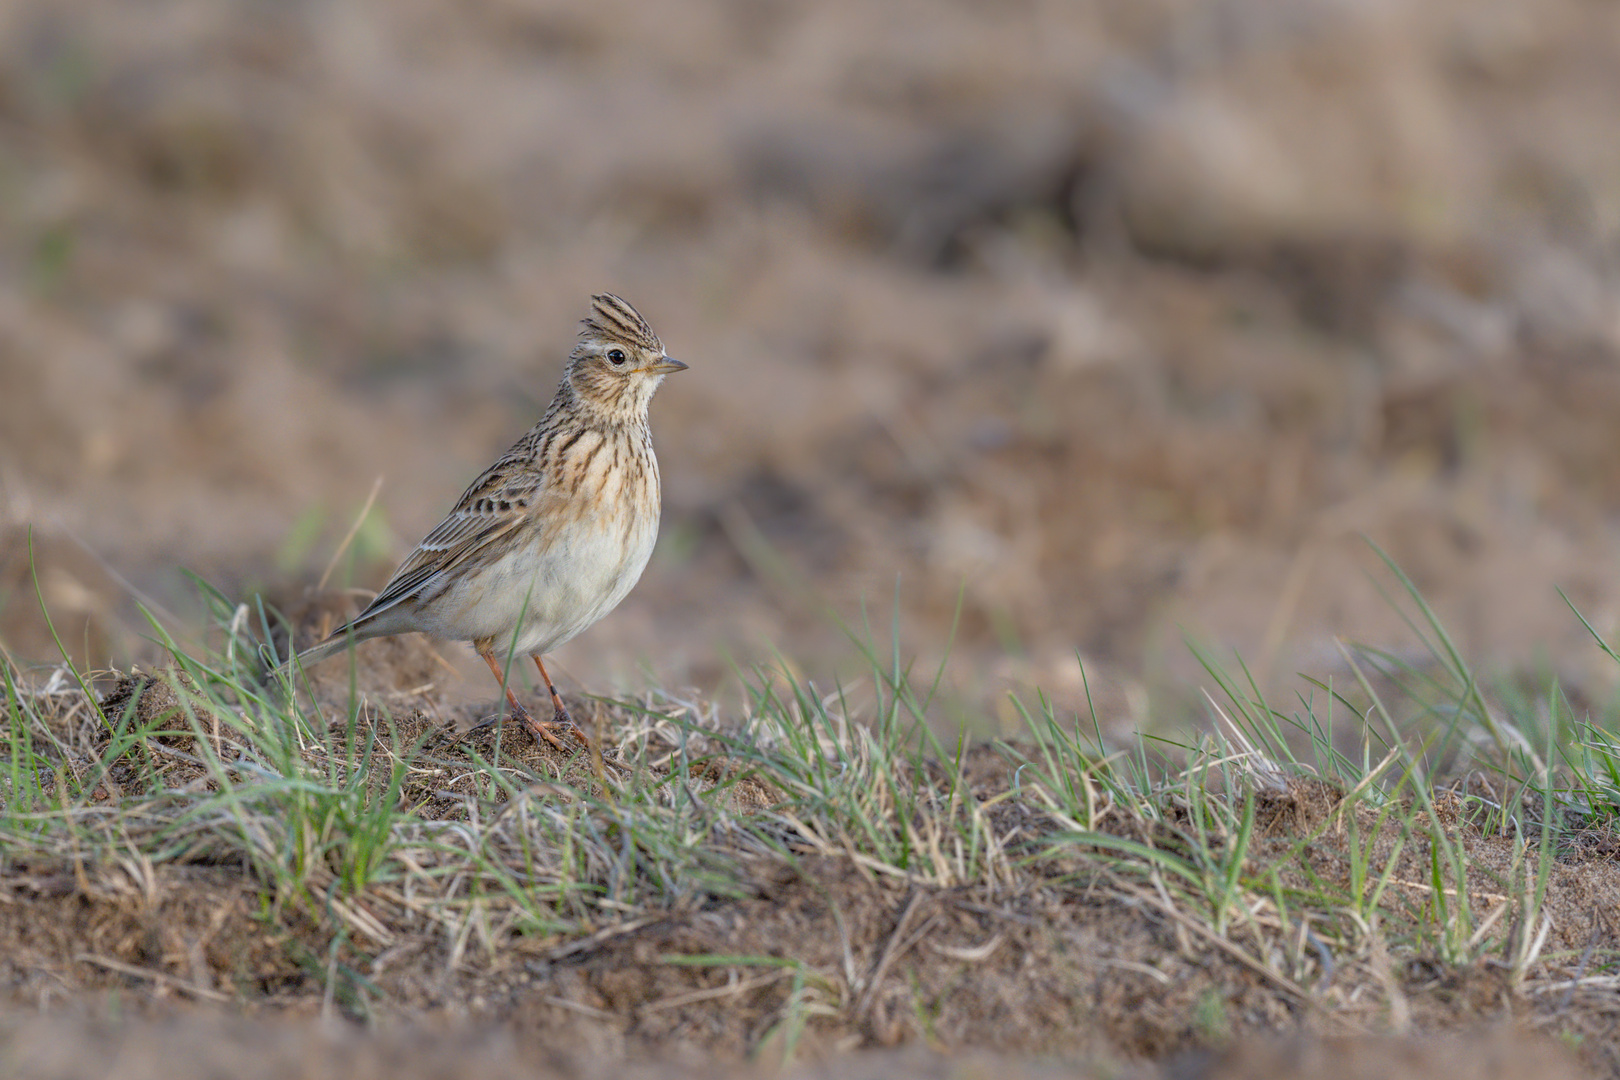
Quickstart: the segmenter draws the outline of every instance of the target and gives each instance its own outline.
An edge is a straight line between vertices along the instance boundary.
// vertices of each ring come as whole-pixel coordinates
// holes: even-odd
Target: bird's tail
[[[270,673],[272,679],[277,679],[298,667],[312,666],[343,650],[361,639],[346,628],[288,659]]]

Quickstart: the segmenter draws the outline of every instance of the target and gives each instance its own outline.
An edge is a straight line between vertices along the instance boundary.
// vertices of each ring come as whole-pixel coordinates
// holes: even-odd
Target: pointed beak
[[[665,375],[680,371],[686,370],[689,365],[670,357],[664,356],[656,363],[650,366],[647,370],[652,374]]]

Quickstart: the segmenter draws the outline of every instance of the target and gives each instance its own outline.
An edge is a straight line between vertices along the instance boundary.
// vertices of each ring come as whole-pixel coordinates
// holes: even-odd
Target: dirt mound
[[[976,749],[959,772],[934,765],[916,783],[971,784],[961,795],[991,808],[995,845],[1028,855],[1005,864],[1004,879],[941,887],[820,839],[792,816],[774,826],[776,854],[715,851],[711,884],[560,933],[518,929],[523,908],[489,895],[457,922],[422,922],[409,890],[385,882],[339,903],[337,877],[320,871],[327,898],[301,891],[273,900],[260,867],[206,844],[175,848],[172,862],[10,861],[0,902],[1,985],[13,1006],[173,1018],[200,1002],[263,1016],[340,1015],[389,1027],[447,1023],[502,1032],[532,1060],[686,1065],[821,1058],[855,1049],[918,1046],[1168,1066],[1174,1076],[1243,1075],[1258,1062],[1305,1071],[1334,1051],[1314,1038],[1378,1031],[1445,1033],[1506,1023],[1562,1035],[1607,1069],[1619,1061],[1600,987],[1583,978],[1620,886],[1610,844],[1568,843],[1548,876],[1536,926],[1503,919],[1530,886],[1523,843],[1455,794],[1409,811],[1398,830],[1380,827],[1381,812],[1320,781],[1267,789],[1254,808],[1255,836],[1242,853],[1244,880],[1268,881],[1276,897],[1353,894],[1357,866],[1381,866],[1369,929],[1330,926],[1343,912],[1292,923],[1257,910],[1244,931],[1222,930],[1103,856],[1117,842],[1196,860],[1195,824],[1174,807],[1158,822],[1115,810],[1101,817],[1095,838],[1051,854],[1052,823],[1016,797],[1010,764],[1035,753]],[[414,818],[486,828],[542,799],[565,807],[593,784],[591,763],[520,737],[500,753],[490,731],[464,736],[415,713],[378,722],[367,790],[393,792]],[[1439,837],[1466,861],[1462,885],[1489,950],[1463,966],[1421,947],[1392,960],[1389,943],[1433,922]],[[719,813],[773,814],[785,795],[754,772],[710,755],[686,774]],[[610,773],[655,788],[680,781],[671,745],[621,713],[645,752],[618,738],[602,758]],[[208,786],[193,755],[162,756],[122,776],[121,798],[151,797]],[[132,715],[175,696],[162,674],[127,679],[113,695]],[[557,778],[508,795],[474,781],[481,770],[507,762]],[[1542,1053],[1502,1037],[1470,1049],[1483,1070]],[[296,1050],[275,1025],[228,1029],[222,1039],[266,1042],[274,1061]],[[1369,1044],[1368,1061],[1416,1065],[1440,1051],[1412,1044]],[[360,1041],[354,1067],[401,1052],[394,1043]],[[179,827],[121,812],[125,834]],[[153,713],[154,738],[167,739],[174,705]],[[1301,1032],[1299,1043],[1250,1043],[1280,1030]],[[1549,956],[1529,982],[1518,956]],[[1213,836],[1211,852],[1235,841]]]

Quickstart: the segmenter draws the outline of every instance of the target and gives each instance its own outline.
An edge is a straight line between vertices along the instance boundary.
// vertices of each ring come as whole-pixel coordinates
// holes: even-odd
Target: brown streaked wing
[[[509,469],[511,452],[469,487],[451,513],[424,538],[371,603],[348,625],[337,630],[332,636],[340,635],[415,595],[435,575],[459,565],[519,527],[533,513],[541,495],[542,475],[528,470],[514,477]]]

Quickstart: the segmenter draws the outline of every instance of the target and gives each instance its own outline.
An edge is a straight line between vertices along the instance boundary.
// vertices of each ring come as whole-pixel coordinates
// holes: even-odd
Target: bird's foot
[[[538,721],[523,705],[514,703],[510,713],[498,713],[470,727],[465,734],[472,735],[502,722],[509,717],[521,721],[537,738],[543,739],[556,749],[565,753],[571,750],[558,736],[565,732],[571,733],[589,748],[589,742],[565,712],[549,721]]]
[[[569,753],[569,746],[558,737],[564,732],[572,732],[587,746],[591,746],[577,727],[573,727],[573,722],[565,711],[560,722],[555,716],[547,721],[536,721],[534,713],[518,705],[511,714],[521,720],[537,738],[542,738],[563,753]]]
[[[542,722],[530,719],[531,728],[539,732],[542,728],[547,730],[553,735],[565,732],[587,749],[591,747],[590,740],[564,707],[557,705],[554,710],[553,718],[548,722]],[[553,738],[553,744],[557,745]]]

